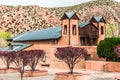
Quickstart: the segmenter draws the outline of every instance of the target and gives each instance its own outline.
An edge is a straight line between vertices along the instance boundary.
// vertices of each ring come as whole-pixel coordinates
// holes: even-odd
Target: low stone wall
[[[40,76],[44,76],[48,75],[48,74],[47,70],[36,70],[34,71],[30,70],[26,70],[23,75],[25,77],[35,77]]]
[[[53,60],[52,59],[50,66],[51,69],[67,69],[68,70],[69,69],[67,64],[65,62],[58,60],[59,61]],[[79,62],[79,63],[75,65],[74,69],[76,70],[85,69],[85,61],[83,61]]]
[[[113,72],[120,72],[120,62],[113,62],[99,61],[86,61],[85,65],[86,67],[85,68],[86,70],[99,71]]]
[[[56,73],[56,75],[55,80],[90,80],[90,74],[77,73],[72,74],[64,73]]]

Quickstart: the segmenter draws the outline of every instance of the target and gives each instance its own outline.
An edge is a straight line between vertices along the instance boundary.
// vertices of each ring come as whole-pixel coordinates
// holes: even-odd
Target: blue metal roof
[[[75,13],[73,12],[69,12],[65,13],[68,18],[70,19]]]
[[[79,23],[79,27],[82,28],[91,23],[89,22],[81,22],[83,23]]]
[[[99,21],[103,18],[101,17],[94,17],[96,16],[92,17],[98,22],[101,22]]]
[[[11,43],[12,47],[13,45],[13,50],[9,50],[9,46],[5,47],[1,49],[0,50],[1,51],[13,51],[17,52],[22,50],[26,48],[31,46],[33,44],[29,44],[17,43]]]
[[[52,39],[56,39],[60,38],[62,34],[62,30],[61,26],[57,26],[59,27],[55,27],[43,29],[40,30],[30,31],[17,35],[11,38],[10,39],[12,39],[14,41],[26,41],[39,40],[43,40]],[[8,39],[8,40],[9,40],[9,39]]]

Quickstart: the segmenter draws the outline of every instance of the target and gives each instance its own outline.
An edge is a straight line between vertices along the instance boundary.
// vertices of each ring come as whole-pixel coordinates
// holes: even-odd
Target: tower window
[[[102,25],[101,28],[101,34],[104,34],[104,30]]]
[[[73,25],[72,28],[72,34],[75,35],[76,35],[76,25]]]
[[[63,34],[66,35],[67,33],[67,25],[64,25],[64,29]]]

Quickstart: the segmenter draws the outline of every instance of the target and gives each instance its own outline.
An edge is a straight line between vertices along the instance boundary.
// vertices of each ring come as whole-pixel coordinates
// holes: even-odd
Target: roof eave
[[[9,38],[10,39],[5,39],[8,41],[13,41],[13,39]]]
[[[48,40],[57,39],[61,38],[61,36],[57,38],[55,38],[43,39],[30,40],[14,40],[14,42],[20,42],[33,41],[37,41]]]
[[[34,44],[28,44],[30,45],[20,50],[16,50],[15,52],[18,52],[23,50],[33,45]]]

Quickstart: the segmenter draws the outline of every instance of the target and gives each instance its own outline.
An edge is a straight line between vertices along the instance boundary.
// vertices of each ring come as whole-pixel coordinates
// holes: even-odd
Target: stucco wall
[[[52,46],[50,49],[50,68],[54,68],[55,70],[55,68],[59,69],[57,68],[62,69],[68,69],[68,66],[65,64],[66,63],[61,60],[58,60],[54,55],[55,51],[57,47],[66,47],[64,46]],[[96,46],[76,46],[74,47],[79,47],[86,48],[89,54],[90,54],[91,60],[100,60],[97,55],[96,52]],[[85,62],[83,59],[82,61],[78,63],[75,67],[75,69],[85,69]]]
[[[104,40],[106,33],[105,35],[106,31],[105,24],[101,22],[99,24],[99,34],[98,43],[102,40]],[[101,26],[103,26],[103,34],[101,34]]]
[[[68,69],[68,66],[65,64],[66,63],[61,60],[58,60],[54,55],[56,48],[60,47],[64,47],[66,46],[61,46],[50,44],[45,45],[47,44],[39,44],[39,42],[34,42],[36,43],[32,42],[31,43],[31,44],[35,44],[34,45],[26,49],[26,50],[30,50],[33,49],[31,50],[38,49],[43,49],[46,53],[46,59],[47,57],[46,62],[48,64],[50,64],[50,68],[54,68],[55,70],[55,68],[64,69]],[[74,47],[79,47],[86,48],[88,52],[89,55],[90,53],[90,59],[93,60],[100,60],[98,56],[97,55],[96,50],[96,46],[76,46]],[[77,69],[84,69],[85,68],[85,64],[84,60],[83,60],[74,67]]]
[[[79,31],[78,24],[78,20],[71,19],[70,22],[70,41],[71,45],[80,45],[79,34],[78,29]],[[73,25],[76,25],[76,35],[73,35]]]
[[[101,71],[114,72],[120,72],[120,62],[113,62],[99,61],[86,61],[85,66],[86,66],[85,69],[88,70],[97,71]]]

